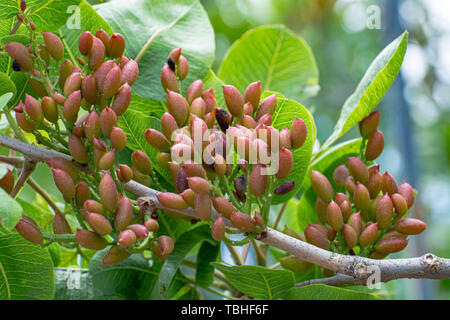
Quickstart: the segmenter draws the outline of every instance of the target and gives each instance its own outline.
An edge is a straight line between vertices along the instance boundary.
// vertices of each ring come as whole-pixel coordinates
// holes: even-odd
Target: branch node
[[[421,257],[421,264],[425,267],[431,272],[436,272],[441,269],[441,265],[438,257],[435,255],[431,253],[428,253]]]
[[[150,198],[148,197],[140,197],[136,200],[136,204],[140,209],[140,213],[142,218],[146,215],[152,215],[157,209],[155,202]]]
[[[370,276],[371,276],[373,272],[372,271],[368,264],[366,262],[362,261],[357,263],[354,268],[354,277],[358,279],[366,279]]]

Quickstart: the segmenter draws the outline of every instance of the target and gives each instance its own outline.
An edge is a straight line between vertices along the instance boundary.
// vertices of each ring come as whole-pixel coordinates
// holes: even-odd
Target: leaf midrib
[[[270,63],[268,67],[269,67],[268,73],[265,86],[263,91],[264,91],[268,90],[272,80],[272,76],[275,65],[275,62],[278,57],[281,48],[281,44],[284,37],[284,33],[280,33],[278,38],[274,52]]]
[[[0,263],[0,270],[5,282],[5,288],[6,286],[8,300],[11,300],[11,296],[10,287],[6,273],[6,272],[1,262]]]

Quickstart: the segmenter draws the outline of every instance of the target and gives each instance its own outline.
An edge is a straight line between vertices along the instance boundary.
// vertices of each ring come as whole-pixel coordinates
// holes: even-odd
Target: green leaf
[[[332,176],[335,168],[339,165],[345,163],[348,157],[355,156],[359,154],[361,139],[356,139],[354,140],[346,141],[330,149],[313,162],[309,172],[311,169],[316,170],[324,174],[329,180],[336,192],[341,192],[344,190],[338,187],[333,181]],[[296,209],[292,210],[286,210],[283,218],[286,225],[290,228],[299,233],[303,232],[304,228],[310,223],[314,223],[318,221],[318,217],[315,210],[315,203],[317,199],[317,196],[312,188],[310,178],[308,173],[303,183],[303,188],[304,192]]]
[[[52,223],[54,215],[49,211],[35,205],[27,201],[17,198],[17,202],[21,207],[21,212],[35,220],[35,222],[47,231],[52,231]]]
[[[225,275],[232,285],[245,294],[251,297],[268,300],[279,299],[283,298],[287,291],[294,286],[294,275],[290,270],[270,269],[259,266],[252,266],[248,265],[238,266],[231,266],[215,263],[213,265]]]
[[[80,0],[27,0],[27,10],[29,10],[29,16],[36,26],[36,31],[52,31],[61,27],[73,12],[73,11],[80,2]],[[20,10],[20,1],[4,0],[0,0],[0,20],[13,18]]]
[[[16,93],[16,87],[13,81],[12,82],[6,73],[0,72],[0,96],[2,96],[6,94],[11,93],[13,94],[13,97]]]
[[[219,107],[224,107],[225,105],[225,100],[223,96],[223,91],[222,86],[224,83],[214,72],[211,68],[202,80],[204,84],[204,88],[213,88],[216,94],[216,100],[218,104]]]
[[[55,268],[55,291],[54,300],[91,300],[95,298],[94,288],[91,277],[87,269],[71,268]]]
[[[0,187],[0,217],[1,223],[3,227],[9,230],[13,229],[17,223],[20,219],[22,212],[22,207],[4,190]]]
[[[177,238],[173,252],[168,257],[163,264],[159,275],[151,292],[144,294],[143,298],[148,299],[162,299],[166,298],[166,293],[182,261],[194,247],[204,241],[207,241],[212,244],[217,243],[212,239],[209,225],[206,223],[198,223],[182,234]]]
[[[127,136],[127,147],[134,151],[137,150],[142,150],[147,154],[152,162],[154,169],[167,181],[171,183],[171,178],[169,172],[158,165],[156,161],[156,157],[159,151],[148,143],[145,138],[145,130],[149,128],[153,128],[157,130],[161,128],[160,120],[156,117],[150,116],[142,112],[130,109],[119,118],[119,126],[123,129]]]
[[[10,92],[6,93],[4,93],[4,94],[0,96],[0,110],[1,110],[7,105],[10,100],[14,95],[14,93]]]
[[[161,101],[156,101],[141,97],[133,92],[131,101],[128,110],[132,110],[141,112],[147,115],[152,116],[157,118],[161,118],[167,108],[165,103]]]
[[[318,284],[314,284],[308,286],[290,289],[287,293],[285,299],[290,300],[383,300],[380,297],[370,294],[357,291]]]
[[[211,264],[211,262],[215,262],[219,256],[220,250],[220,242],[213,244],[209,242],[203,242],[197,255],[197,267],[195,277],[195,281],[198,286],[207,288],[213,283],[214,277],[214,272],[215,268]]]
[[[406,50],[408,38],[408,33],[406,30],[404,33],[388,45],[372,62],[353,94],[348,98],[343,107],[338,121],[331,136],[327,140],[321,148],[322,151],[327,148],[360,121],[375,108],[393,83],[400,70]]]
[[[314,57],[310,48],[306,42],[283,25],[270,25],[258,27],[247,32],[231,46],[220,67],[218,75],[226,84],[234,85],[243,93],[248,85],[252,82],[261,80],[263,91],[269,90],[279,92],[288,97],[299,101],[317,93],[319,72]]]
[[[92,278],[94,288],[100,292],[103,298],[113,297],[114,298],[119,297],[123,299],[138,299],[138,291],[146,289],[153,281],[157,273],[151,270],[148,261],[140,254],[134,254],[122,262],[114,265],[106,266],[101,265],[104,256],[109,249],[107,248],[96,253],[91,260],[89,264],[89,273]]]
[[[160,78],[161,69],[166,62],[169,53],[173,48],[182,47],[183,55],[189,60],[189,75],[183,82],[182,88],[184,93],[190,83],[197,79],[201,79],[206,74],[214,59],[215,42],[213,30],[206,13],[198,0],[129,0],[127,1],[114,1],[99,5],[95,7],[100,15],[108,21],[115,32],[120,32],[127,40],[127,56],[139,60],[140,73],[136,82],[133,86],[133,90],[141,96],[149,99],[165,101],[167,96],[161,85]]]
[[[311,159],[314,142],[316,138],[316,128],[312,114],[303,106],[299,103],[295,101],[287,99],[281,96],[277,96],[277,108],[273,116],[273,122],[272,126],[279,130],[286,128],[290,128],[295,117],[301,118],[305,122],[307,129],[307,137],[303,146],[292,151],[294,159],[294,165],[292,171],[289,176],[281,181],[294,180],[296,185],[293,191],[281,196],[275,196],[273,202],[275,204],[281,203],[286,201],[297,193],[301,187],[304,178]]]
[[[16,232],[8,232],[0,230],[0,300],[10,299],[15,300],[46,299],[53,299],[54,291],[54,273],[52,261],[47,249],[31,243],[24,239]]]
[[[0,37],[0,46],[4,46],[8,43],[13,41],[15,42],[19,42],[25,45],[28,45],[30,41],[28,37],[22,34],[12,34],[14,35],[9,35]]]

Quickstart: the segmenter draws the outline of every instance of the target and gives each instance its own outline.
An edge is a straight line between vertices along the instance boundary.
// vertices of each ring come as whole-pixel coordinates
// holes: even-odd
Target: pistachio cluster
[[[387,172],[381,174],[379,165],[370,163],[382,153],[384,146],[384,136],[377,128],[380,118],[380,111],[374,111],[361,121],[359,125],[362,141],[361,158],[349,157],[346,163],[336,167],[333,173],[333,180],[339,192],[335,193],[335,189],[325,175],[317,171],[312,170],[310,175],[312,187],[317,195],[316,210],[320,222],[315,224],[309,224],[299,238],[321,248],[344,254],[355,254],[376,259],[381,259],[392,253],[403,250],[408,244],[407,236],[418,234],[425,230],[427,224],[417,219],[405,217],[415,201],[414,189],[406,182],[399,186],[391,175]]]
[[[169,170],[174,185],[178,193],[165,192],[158,195],[159,201],[167,208],[166,213],[177,216],[177,211],[192,207],[201,220],[210,221],[212,236],[218,241],[224,239],[227,231],[235,232],[226,226],[223,218],[229,219],[232,225],[242,232],[254,232],[261,231],[267,222],[270,200],[275,194],[280,196],[294,190],[295,181],[280,181],[288,177],[293,167],[293,149],[301,147],[306,139],[307,129],[303,120],[299,118],[294,119],[291,129],[285,128],[280,131],[271,126],[278,99],[274,93],[261,101],[261,81],[251,83],[242,95],[236,87],[229,85],[222,86],[226,109],[218,106],[214,89],[205,89],[202,80],[196,80],[189,86],[185,95],[181,95],[180,82],[188,73],[188,62],[181,54],[181,49],[174,49],[169,55],[168,60],[161,73],[161,83],[167,94],[167,110],[161,119],[161,132],[154,129],[147,129],[145,135],[148,143],[160,151],[157,157],[159,165]],[[212,205],[221,216],[212,221]],[[268,169],[275,165],[275,169],[271,173]]]

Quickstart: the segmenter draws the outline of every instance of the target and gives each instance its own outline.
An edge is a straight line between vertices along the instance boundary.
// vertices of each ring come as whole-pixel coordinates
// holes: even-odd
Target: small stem
[[[251,242],[254,248],[256,257],[257,259],[258,265],[265,267],[267,262],[266,263],[266,258],[259,245],[256,240],[252,239]]]
[[[281,219],[282,215],[284,212],[288,202],[287,201],[283,203],[282,207],[281,207],[276,219],[276,220],[273,226],[274,229],[277,229],[278,224]]]
[[[270,269],[274,269],[278,268],[281,264],[278,262],[273,265],[268,267]]]
[[[246,258],[247,258],[250,246],[250,243],[247,243],[244,247],[243,249],[242,256],[243,263],[245,264]]]
[[[243,261],[241,256],[237,250],[234,246],[226,242],[225,243],[236,265],[243,265]]]
[[[0,162],[6,163],[15,167],[22,167],[25,161],[22,157],[3,156],[0,155]]]
[[[45,232],[42,232],[43,238],[52,242],[76,242],[76,236],[72,234],[53,234]]]
[[[36,164],[32,162],[25,162],[20,176],[13,190],[10,195],[14,199],[18,194],[34,170],[36,165]]]

